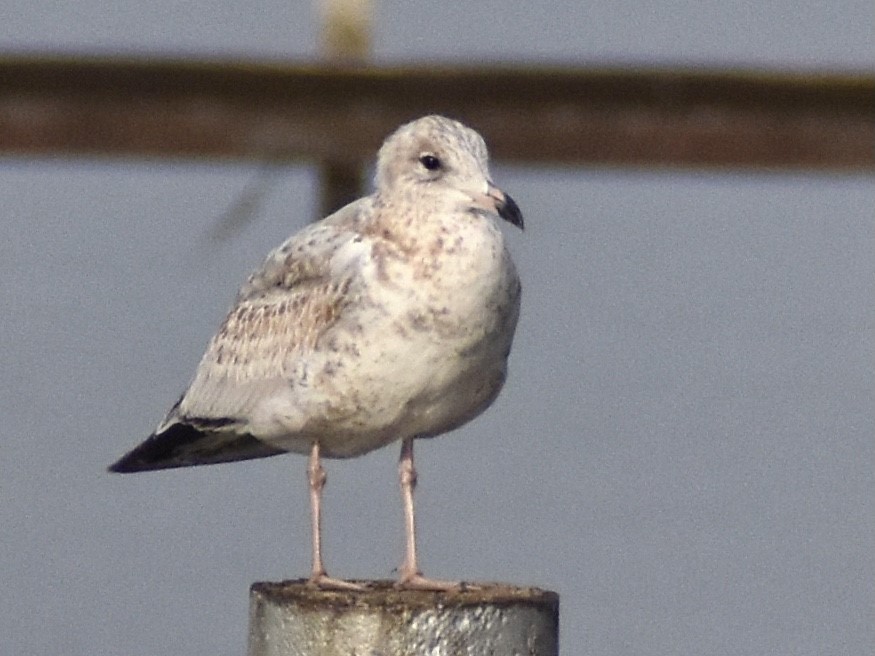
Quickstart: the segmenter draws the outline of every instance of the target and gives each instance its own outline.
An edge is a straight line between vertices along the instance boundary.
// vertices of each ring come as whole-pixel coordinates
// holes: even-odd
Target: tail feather
[[[151,436],[108,468],[110,472],[127,473],[212,464],[273,456],[286,452],[269,445],[246,433],[238,433],[228,430],[219,430],[203,427],[191,423],[180,422],[171,425],[161,432]]]

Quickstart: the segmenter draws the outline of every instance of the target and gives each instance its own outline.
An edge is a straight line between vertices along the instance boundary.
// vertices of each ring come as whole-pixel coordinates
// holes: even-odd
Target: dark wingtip
[[[178,452],[186,445],[194,442],[203,437],[201,432],[188,425],[177,424],[160,434],[154,434],[107,468],[110,473],[131,473],[183,466],[178,463]]]
[[[107,468],[107,472],[112,473],[132,473],[139,470],[132,467],[127,458],[128,457],[123,457],[108,467]]]
[[[135,450],[127,454],[114,463],[107,467],[107,472],[112,473],[133,473],[162,468],[151,465],[138,455],[136,448]]]
[[[272,456],[284,453],[284,451],[270,446],[247,434],[234,433],[230,431],[220,433],[208,430],[203,431],[188,423],[175,423],[159,434],[154,434],[107,468],[110,473],[132,473],[219,463]],[[213,420],[202,420],[201,423],[209,423],[211,428],[229,422]]]

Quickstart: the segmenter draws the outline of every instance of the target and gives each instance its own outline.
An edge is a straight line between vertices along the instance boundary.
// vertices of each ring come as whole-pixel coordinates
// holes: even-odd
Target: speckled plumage
[[[233,461],[291,452],[308,453],[313,555],[310,584],[324,588],[359,589],[363,586],[327,576],[321,553],[321,500],[326,477],[320,457],[353,457],[398,440],[402,440],[399,475],[404,512],[406,552],[396,586],[443,590],[459,584],[422,577],[417,563],[413,493],[417,477],[413,460],[413,438],[436,436],[464,424],[490,405],[502,387],[519,312],[520,282],[495,220],[500,217],[522,228],[522,217],[516,203],[489,182],[486,145],[477,133],[452,120],[432,115],[402,126],[382,145],[377,162],[376,191],[297,233],[273,252],[240,290],[235,304],[208,346],[190,386],[151,436],[109,468],[114,472],[132,472]]]
[[[379,152],[375,192],[297,233],[271,253],[240,290],[235,305],[208,346],[189,388],[149,439],[113,466],[114,471],[136,471],[203,464],[272,455],[286,451],[305,453],[318,441],[323,456],[351,458],[403,438],[436,436],[464,424],[490,405],[501,389],[519,311],[520,283],[496,221],[499,215],[522,227],[522,219],[515,204],[489,182],[486,146],[478,134],[455,121],[431,115],[403,126],[387,139]],[[440,170],[428,170],[426,155],[439,159]]]

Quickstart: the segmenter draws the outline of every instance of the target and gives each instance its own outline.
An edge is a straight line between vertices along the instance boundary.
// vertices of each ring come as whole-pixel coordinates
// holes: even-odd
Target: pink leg
[[[402,443],[399,465],[399,475],[405,523],[406,553],[404,561],[399,569],[399,576],[395,587],[431,590],[444,590],[457,589],[461,587],[461,583],[457,582],[429,579],[422,576],[417,563],[413,493],[416,484],[417,474],[414,466],[413,451],[413,438],[405,438]]]
[[[321,495],[327,479],[327,475],[320,461],[318,441],[313,443],[308,465],[308,476],[310,491],[311,511],[312,547],[312,572],[308,584],[324,589],[363,590],[363,587],[346,581],[329,577],[324,567],[321,552]]]

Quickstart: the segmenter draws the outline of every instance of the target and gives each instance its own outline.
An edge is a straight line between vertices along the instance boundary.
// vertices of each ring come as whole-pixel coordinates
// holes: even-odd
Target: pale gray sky
[[[873,375],[875,180],[864,175],[742,174],[510,168],[496,163],[492,176],[524,209],[527,231],[507,234],[524,283],[523,311],[506,390],[486,415],[453,434],[419,445],[422,566],[432,575],[533,584],[561,592],[562,654],[740,654],[782,656],[872,653],[875,649],[875,512]],[[309,558],[305,458],[293,457],[125,477],[106,475],[105,466],[148,434],[184,386],[242,279],[271,247],[314,217],[314,175],[306,166],[287,169],[254,224],[231,243],[213,245],[205,235],[250,180],[257,166],[105,160],[0,159],[2,301],[5,319],[0,325],[0,527],[0,654],[241,654],[246,640],[248,587],[252,582],[306,576]],[[795,69],[874,69],[870,2],[835,3],[553,3],[548,11],[529,2],[481,3],[379,2],[375,49],[379,60],[764,65]],[[0,50],[310,57],[318,50],[309,3],[85,2],[73,3],[0,3]],[[327,461],[326,558],[332,574],[390,578],[403,553],[394,446],[353,461]]]

